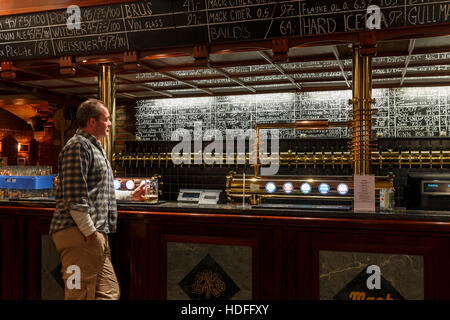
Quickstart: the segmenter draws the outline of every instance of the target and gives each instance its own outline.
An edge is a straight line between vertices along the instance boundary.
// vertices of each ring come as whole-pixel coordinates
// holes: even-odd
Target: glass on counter
[[[47,177],[52,175],[52,166],[0,166],[0,199],[28,199],[32,198],[37,199],[46,198],[50,198],[54,196],[53,188],[53,184],[52,182],[54,177]],[[28,178],[27,182],[22,181],[19,177],[33,178],[33,180],[44,181],[45,187],[41,183],[37,183],[37,186],[29,183]],[[31,177],[40,177],[39,179]]]
[[[158,201],[158,180],[156,179],[145,179],[144,182],[145,183],[144,190],[144,201],[148,203],[157,203]]]
[[[52,173],[52,166],[1,166],[0,169],[0,176],[40,176],[51,175]]]

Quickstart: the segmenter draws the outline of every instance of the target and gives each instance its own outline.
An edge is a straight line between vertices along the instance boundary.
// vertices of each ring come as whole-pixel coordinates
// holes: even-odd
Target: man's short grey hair
[[[89,119],[93,118],[97,121],[99,120],[101,115],[102,115],[102,109],[101,107],[105,105],[102,101],[95,99],[89,99],[79,105],[76,116],[77,123],[80,128],[84,128],[86,127],[89,120]]]

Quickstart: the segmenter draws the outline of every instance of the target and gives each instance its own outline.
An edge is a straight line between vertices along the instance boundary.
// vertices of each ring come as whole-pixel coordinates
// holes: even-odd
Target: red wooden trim
[[[199,243],[205,244],[220,245],[224,245],[247,246],[252,246],[254,241],[254,240],[243,239],[220,237],[208,236],[198,235],[200,236],[188,235],[166,234],[162,235],[162,239],[164,243],[171,242]]]
[[[277,216],[252,214],[252,215],[229,214],[186,212],[169,212],[119,210],[119,217],[131,220],[165,220],[176,223],[180,221],[179,219],[184,218],[183,222],[194,221],[200,220],[204,223],[221,223],[260,224],[269,224],[272,226],[290,226],[310,228],[342,228],[364,230],[379,230],[401,232],[405,231],[411,233],[432,232],[437,234],[450,232],[450,222],[400,219],[389,219],[387,214],[385,219],[381,217],[377,219],[365,218],[359,218],[356,216],[348,217],[347,213],[342,213],[342,218],[315,217],[313,213],[304,212],[304,216]],[[43,216],[47,217],[53,215],[54,208],[30,207],[8,206],[0,206],[0,215],[12,211],[18,214],[32,217]]]
[[[315,217],[314,213],[310,213],[306,216],[265,216],[256,214],[252,215],[226,214],[209,213],[183,212],[142,212],[122,211],[118,214],[124,214],[129,218],[133,218],[133,215],[141,219],[161,220],[166,218],[175,222],[182,218],[193,221],[197,221],[200,219],[205,222],[211,222],[228,223],[237,222],[246,224],[249,223],[279,225],[301,227],[316,227],[320,228],[329,227],[343,227],[351,229],[384,230],[416,232],[426,231],[450,233],[450,222],[399,219],[399,220],[382,218],[376,219],[352,217],[345,217],[347,213],[342,213],[343,218],[337,218]]]

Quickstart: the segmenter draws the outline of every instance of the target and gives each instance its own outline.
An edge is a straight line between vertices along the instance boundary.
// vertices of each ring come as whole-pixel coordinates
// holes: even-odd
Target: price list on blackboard
[[[379,25],[368,23],[378,21],[381,29],[406,26],[418,26],[450,22],[450,1],[436,0],[310,0],[277,1],[270,0],[153,0],[80,8],[79,25],[75,27],[71,24],[76,20],[71,12],[64,9],[0,17],[0,60],[10,60],[37,57],[58,56],[149,49],[160,47],[268,39],[280,37],[323,35],[341,32],[356,32]],[[379,19],[372,18],[378,11]]]
[[[184,129],[193,134],[196,122],[202,130],[219,130],[224,138],[228,130],[250,130],[258,123],[267,123],[294,122],[298,120],[325,119],[335,122],[351,121],[351,106],[347,103],[351,96],[351,91],[333,91],[331,92],[306,92],[297,94],[291,93],[215,97],[140,101],[136,103],[136,136],[143,140],[171,140],[171,135],[175,130]],[[430,137],[447,136],[450,131],[450,89],[446,87],[426,88],[373,89],[373,96],[376,100],[373,115],[373,132],[379,137]],[[334,137],[347,138],[352,133],[346,128],[330,128],[329,130],[313,131],[297,131],[293,129],[280,129],[279,135],[280,139],[296,139],[305,134],[309,137]]]

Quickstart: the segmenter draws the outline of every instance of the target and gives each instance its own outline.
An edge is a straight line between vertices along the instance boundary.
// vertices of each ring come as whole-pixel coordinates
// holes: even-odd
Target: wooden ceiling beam
[[[277,63],[273,62],[271,58],[265,53],[261,51],[258,53],[272,65],[282,74],[294,85],[300,90],[302,89],[302,85],[294,80],[290,75],[286,73],[284,69],[280,67]]]
[[[408,70],[408,65],[409,65],[414,48],[416,40],[414,39],[410,39],[409,42],[408,51],[408,55],[405,60],[405,64],[404,68],[402,72],[402,76],[400,81],[400,85],[404,85],[403,84],[405,77],[406,74]]]
[[[217,68],[213,69],[215,70],[225,77],[226,78],[237,84],[238,84],[250,91],[254,93],[256,92],[256,90],[250,86],[239,80],[222,70]],[[211,85],[208,86],[211,87]]]
[[[348,87],[350,88],[351,86],[347,78],[346,72],[345,71],[344,66],[341,60],[340,59],[340,55],[338,50],[336,46],[333,46],[333,52],[334,54],[340,69],[343,77]]]
[[[310,68],[299,70],[285,70],[285,73],[292,75],[299,74],[329,73],[334,72],[339,72],[342,70],[338,67],[334,67],[330,68]],[[255,77],[274,76],[280,75],[278,71],[258,71],[260,72],[241,73],[229,74],[230,80],[241,78]],[[133,80],[123,79],[119,77],[120,82],[117,82],[116,85],[129,84],[155,83],[171,81],[176,81],[170,78],[160,79]],[[184,80],[190,81],[223,79],[225,77],[221,75],[208,75],[204,76],[190,76],[181,78]],[[404,63],[394,63],[396,64],[384,65],[374,65],[372,70],[397,69],[401,69],[404,67]],[[410,62],[409,67],[428,67],[433,65],[432,63]],[[50,86],[45,88],[50,90],[55,89],[62,89],[75,88],[71,85],[66,85],[62,86]],[[418,76],[428,76],[427,71],[413,72],[409,71],[410,74],[421,74]],[[438,70],[428,73],[434,75],[441,75],[445,70],[440,71]],[[97,84],[83,84],[84,87],[97,87]],[[344,67],[344,72],[351,72],[351,67]],[[442,65],[450,65],[450,60],[445,60]],[[382,77],[385,75],[374,73],[374,77]],[[202,87],[200,84],[196,86]]]
[[[338,91],[349,90],[346,85],[337,85],[333,86],[325,85],[327,86],[303,87],[301,91],[304,92],[331,91]],[[424,82],[409,84],[411,83],[404,83],[401,87],[418,87],[416,86],[425,87],[450,86],[450,81],[436,83]],[[299,92],[295,89],[272,89],[268,90],[267,89],[263,90],[257,90],[256,94],[275,93],[280,93]],[[123,101],[128,103],[130,100],[135,101],[153,99],[163,99],[163,97],[153,97],[136,97],[128,99],[119,98],[117,99],[119,103]],[[373,86],[374,89],[390,88],[399,88],[398,82],[396,83],[388,83],[382,84],[374,83]],[[210,96],[205,94],[176,94],[173,98],[184,98],[201,97],[205,97]],[[239,95],[248,95],[248,92],[238,92],[230,91],[228,92],[220,92],[220,94],[215,94],[220,96]]]
[[[83,100],[80,96],[76,95],[63,94],[37,87],[15,83],[7,81],[0,80],[0,90],[10,90],[14,91],[18,93],[26,94],[30,94],[34,96],[45,100],[49,102],[49,105],[56,105],[54,106],[63,105],[72,105],[76,106],[80,104]]]
[[[214,95],[214,93],[209,90],[205,89],[202,89],[198,88],[198,86],[187,81],[182,79],[179,79],[178,77],[162,72],[157,71],[150,66],[144,62],[142,64],[144,68],[151,71],[152,72],[156,72],[164,76],[173,80],[176,81],[183,83],[193,88],[201,90],[209,95]]]
[[[135,84],[134,82],[125,78],[121,77],[119,77],[121,76],[116,74],[116,80],[120,80],[126,83],[130,84],[134,84],[137,86],[142,87],[145,92],[145,90],[149,91],[154,92],[156,91],[149,87],[148,86]],[[93,74],[95,74],[94,73],[98,75],[98,71],[93,70],[88,67],[89,66],[84,66],[83,69],[84,70]],[[166,92],[160,91],[158,94],[171,98],[172,96],[171,94]]]
[[[264,59],[259,60],[243,61],[224,63],[216,63],[218,64],[211,63],[211,67],[221,69],[226,68],[256,65],[267,65],[268,61]],[[59,79],[63,80],[70,79],[70,77],[57,74],[52,75],[40,76],[35,75],[35,77],[29,76],[25,77],[20,73],[33,68],[24,69],[23,67],[17,67],[17,72],[18,74],[17,79],[21,81],[37,81],[47,79]],[[154,72],[167,72],[204,69],[193,65],[174,66],[157,68],[147,65]],[[317,57],[290,58],[289,63],[319,61],[334,61],[336,60],[335,56]],[[409,65],[414,67],[421,66],[433,65],[437,64],[442,65],[450,65],[450,59],[446,59],[440,61],[436,60],[428,61],[411,61]],[[77,73],[74,77],[78,78],[89,77],[94,74],[97,75],[97,71],[91,72],[83,72],[84,68],[78,64],[77,69]],[[397,64],[390,64],[383,66],[378,65],[374,63],[373,69],[382,68],[397,68]],[[116,74],[119,75],[131,74],[133,73],[118,70]],[[313,68],[307,68],[305,72],[315,72]],[[415,54],[421,53],[419,49],[415,49]],[[349,60],[344,58],[344,56],[340,56],[340,60]],[[350,67],[344,67],[344,71],[348,71]],[[285,70],[285,72],[296,72],[291,70]],[[404,51],[403,54],[397,56],[405,56]],[[323,72],[328,69],[322,68]],[[377,57],[383,57],[382,55],[378,55]],[[405,67],[403,63],[401,67]],[[234,76],[234,73],[229,75]],[[450,48],[446,48],[448,49],[450,53]],[[56,73],[58,69],[55,68]]]

